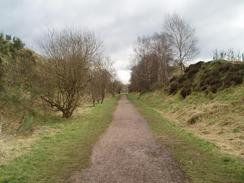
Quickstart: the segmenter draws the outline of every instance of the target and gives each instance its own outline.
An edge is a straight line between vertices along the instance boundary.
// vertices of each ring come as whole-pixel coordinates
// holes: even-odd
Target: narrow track
[[[187,182],[183,173],[179,168],[166,149],[155,142],[153,136],[148,128],[147,123],[136,110],[134,106],[129,102],[125,95],[120,100],[112,121],[111,125],[106,132],[100,139],[95,146],[93,150],[91,167],[85,170],[81,173],[76,173],[71,177],[70,182],[80,183],[78,182],[97,183],[182,183]]]

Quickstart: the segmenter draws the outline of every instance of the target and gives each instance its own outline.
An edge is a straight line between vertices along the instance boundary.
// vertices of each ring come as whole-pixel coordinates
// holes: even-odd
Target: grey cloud
[[[165,17],[168,13],[178,13],[196,28],[196,33],[199,39],[200,54],[198,58],[211,58],[212,51],[217,48],[222,49],[233,48],[239,50],[243,49],[243,41],[244,37],[243,33],[244,27],[243,21],[244,17],[243,11],[244,7],[244,0],[238,0],[233,1],[227,0],[170,0],[122,0],[60,0],[9,0],[0,2],[0,31],[18,36],[24,40],[29,47],[35,47],[35,41],[41,37],[48,27],[55,28],[63,28],[68,26],[91,30],[95,32],[99,38],[103,40],[106,53],[110,55],[121,79],[126,82],[129,77],[128,65],[130,65],[130,57],[133,51],[137,36],[148,35],[161,31],[163,22]]]

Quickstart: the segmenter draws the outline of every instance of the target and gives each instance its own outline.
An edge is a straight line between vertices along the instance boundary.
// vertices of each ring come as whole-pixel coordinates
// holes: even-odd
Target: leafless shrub
[[[96,39],[93,33],[87,32],[82,32],[70,30],[59,31],[51,31],[48,35],[48,39],[44,41],[41,45],[43,51],[45,56],[45,60],[42,65],[41,76],[42,94],[41,98],[50,106],[55,109],[62,112],[63,117],[67,118],[71,116],[73,112],[81,102],[81,98],[84,94],[87,86],[91,79],[89,75],[91,67],[93,63],[101,53],[100,50],[101,46],[101,42]]]
[[[116,74],[114,69],[113,69],[111,61],[107,58],[100,58],[94,65],[91,70],[90,72],[91,80],[88,87],[89,91],[90,94],[92,98],[93,106],[95,106],[97,102],[98,103],[103,103],[106,93],[110,93],[114,96],[120,86],[119,87],[118,82],[116,78]]]

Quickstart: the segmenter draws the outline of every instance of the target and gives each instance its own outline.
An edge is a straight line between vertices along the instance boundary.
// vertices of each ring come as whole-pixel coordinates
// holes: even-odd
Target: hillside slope
[[[170,85],[168,90],[170,94],[176,94],[178,91],[183,98],[189,95],[193,92],[205,92],[206,94],[211,93],[216,93],[224,89],[241,84],[244,80],[244,62],[233,62],[222,60],[213,60],[215,61],[203,62],[199,62],[195,64],[190,65],[185,71],[183,75],[173,77],[170,81]]]
[[[222,151],[244,158],[244,88],[244,84],[226,89],[214,94],[212,93],[207,95],[204,93],[194,92],[184,99],[179,95],[170,95],[163,93],[165,92],[158,91],[151,93],[147,93],[141,96],[140,95],[140,100],[154,108],[157,111],[161,113],[171,121],[174,121],[178,125],[209,141],[213,143]]]
[[[163,113],[163,107],[167,108],[167,105],[161,106],[164,101],[158,93],[150,93],[141,97],[144,97],[139,99],[138,95],[133,94],[129,94],[129,98],[136,106],[139,112],[146,118],[150,128],[159,144],[165,145],[172,155],[174,159],[178,161],[180,167],[186,174],[192,183],[243,183],[244,179],[244,159],[222,152],[218,147],[201,136],[199,137],[197,130],[195,132],[184,126],[180,123],[176,123],[170,115],[170,113]],[[168,105],[172,105],[169,101]]]

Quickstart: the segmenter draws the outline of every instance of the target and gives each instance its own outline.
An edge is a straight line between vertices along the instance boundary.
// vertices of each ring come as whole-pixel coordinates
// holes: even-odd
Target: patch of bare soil
[[[165,147],[156,144],[155,140],[149,130],[146,122],[138,113],[132,104],[128,100],[124,95],[119,102],[117,109],[114,114],[113,120],[111,125],[95,146],[93,150],[91,167],[81,172],[75,172],[67,182],[80,183],[80,182],[95,183],[168,183],[181,183],[188,182],[183,173],[178,167],[176,162],[171,157],[169,153]]]

